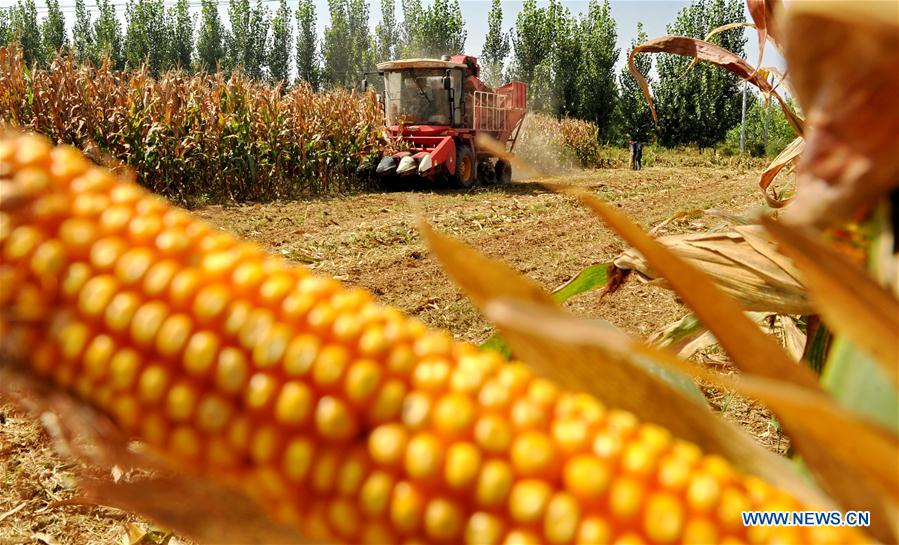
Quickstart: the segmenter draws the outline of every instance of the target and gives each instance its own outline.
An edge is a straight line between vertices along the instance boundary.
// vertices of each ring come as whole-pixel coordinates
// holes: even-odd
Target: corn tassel
[[[509,363],[375,302],[370,294],[288,264],[210,227],[137,186],[89,163],[77,150],[27,135],[0,136],[0,324],[4,346],[26,355],[34,371],[100,408],[130,435],[148,443],[177,464],[209,476],[233,478],[279,520],[292,524],[310,539],[374,543],[426,541],[452,543],[639,543],[836,542],[860,537],[838,528],[743,527],[743,510],[797,510],[802,507],[783,492],[674,437],[664,428],[639,422],[629,413],[608,409],[591,396],[564,392],[518,363]]]

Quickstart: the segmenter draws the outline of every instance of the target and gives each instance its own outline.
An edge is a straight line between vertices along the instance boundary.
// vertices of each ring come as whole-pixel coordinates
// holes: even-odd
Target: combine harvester
[[[409,149],[381,159],[374,171],[383,182],[410,175],[429,180],[448,178],[460,187],[470,188],[480,181],[505,183],[511,180],[511,166],[508,161],[496,157],[476,145],[476,135],[483,133],[506,145],[508,152],[513,150],[526,110],[526,85],[515,80],[493,91],[479,79],[480,69],[474,56],[457,55],[434,59],[410,59],[385,62],[377,65],[378,73],[383,79],[384,89],[380,98],[384,108],[386,128],[390,135],[404,142]]]

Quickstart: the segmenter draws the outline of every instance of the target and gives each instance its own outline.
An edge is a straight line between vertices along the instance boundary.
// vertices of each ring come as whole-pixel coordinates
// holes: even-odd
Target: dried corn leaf
[[[795,139],[783,149],[780,153],[768,166],[762,174],[760,178],[759,185],[769,205],[775,208],[783,207],[791,201],[789,200],[782,200],[776,194],[772,195],[767,191],[769,187],[781,170],[790,165],[801,155],[805,147],[805,140],[800,136]]]
[[[621,212],[584,191],[567,189],[568,192],[576,196],[599,216],[610,227],[644,256],[648,265],[661,274],[678,294],[716,336],[736,365],[745,372],[767,377],[778,378],[814,390],[820,390],[815,375],[806,368],[791,361],[773,339],[761,332],[744,313],[744,309],[716,285],[714,281],[686,260],[676,255],[646,233]]]
[[[745,309],[788,314],[808,314],[814,312],[806,291],[797,279],[798,273],[790,262],[781,256],[772,259],[773,250],[764,244],[765,234],[761,226],[736,226],[733,231],[721,233],[702,233],[659,237],[657,241],[678,256],[684,259],[707,274],[726,292],[738,300]],[[660,278],[640,252],[632,248],[622,253],[613,260],[613,265],[619,269],[636,271],[644,282]]]
[[[835,333],[845,335],[873,357],[879,364],[895,387],[899,387],[899,301],[887,290],[879,286],[862,270],[834,249],[824,244],[798,228],[792,228],[768,218],[763,218],[764,225],[781,246],[782,251],[793,259],[803,272],[804,278],[816,307],[827,325]]]
[[[657,121],[657,116],[646,79],[639,71],[634,64],[634,58],[637,54],[646,53],[668,53],[691,57],[717,65],[745,79],[758,88],[764,93],[775,97],[778,101],[792,127],[800,135],[803,131],[803,121],[773,88],[764,75],[734,53],[717,45],[694,38],[682,36],[664,36],[659,38],[652,39],[637,46],[631,50],[628,61],[628,67],[630,72],[640,85],[644,96],[649,104],[653,119]]]
[[[779,9],[780,5],[780,0],[747,0],[747,8],[754,22],[758,37],[758,43],[759,55],[757,64],[761,65],[764,54],[766,42],[769,38],[780,49],[777,29],[774,18],[775,10]]]
[[[899,91],[899,15],[895,1],[844,1],[826,2],[791,2],[786,4],[782,24],[784,32],[785,56],[791,71],[793,85],[807,118],[806,149],[798,166],[798,188],[796,197],[785,218],[793,222],[821,225],[847,218],[861,206],[871,203],[899,185],[899,107],[896,96]]]
[[[719,343],[714,334],[701,324],[695,315],[691,313],[679,320],[665,326],[651,336],[649,340],[656,346],[672,350],[678,350],[677,357],[684,359],[689,359],[698,352]],[[772,314],[768,312],[748,312],[745,314],[757,324],[767,321]]]
[[[784,337],[784,344],[787,352],[793,360],[798,362],[802,359],[807,341],[807,336],[800,329],[795,320],[791,317],[783,314],[780,318],[783,329]]]

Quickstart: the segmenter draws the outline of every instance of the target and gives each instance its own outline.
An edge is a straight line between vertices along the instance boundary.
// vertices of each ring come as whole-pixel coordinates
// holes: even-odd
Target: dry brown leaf
[[[872,203],[899,185],[899,12],[895,1],[835,1],[826,2],[798,1],[786,3],[780,25],[784,31],[785,55],[799,101],[807,115],[806,148],[797,168],[798,182],[797,194],[784,219],[792,222],[821,225],[848,218],[862,206]]]
[[[893,383],[893,387],[899,387],[899,301],[887,290],[881,287],[861,269],[837,251],[798,228],[792,228],[769,218],[763,218],[763,223],[771,234],[780,244],[781,251],[791,257],[802,272],[816,308],[829,328],[837,334],[845,335],[875,359]]]
[[[793,360],[797,362],[801,360],[804,354],[807,341],[807,335],[801,331],[795,320],[791,317],[783,314],[780,318],[783,328],[785,349]]]
[[[624,214],[584,191],[568,189],[568,192],[576,196],[627,242],[644,256],[650,267],[664,277],[669,284],[695,313],[702,323],[712,331],[735,364],[745,372],[767,377],[780,379],[814,390],[820,390],[816,376],[807,367],[796,364],[783,352],[775,340],[761,332],[744,313],[744,309],[726,294],[707,276],[694,266],[671,252],[663,245],[651,237]]]
[[[794,162],[802,153],[805,147],[805,140],[800,136],[795,139],[783,149],[773,161],[768,166],[761,176],[759,181],[759,185],[769,205],[775,208],[779,208],[784,206],[789,203],[792,199],[780,199],[776,194],[772,195],[768,193],[768,188],[781,170]]]
[[[664,36],[659,38],[652,39],[637,46],[631,50],[628,61],[628,67],[630,72],[640,85],[645,99],[649,104],[653,119],[657,121],[657,115],[645,77],[639,72],[634,63],[634,58],[637,54],[646,53],[669,53],[691,57],[717,65],[745,79],[765,93],[775,97],[779,103],[791,125],[798,134],[803,134],[803,121],[773,88],[764,75],[732,52],[717,45],[694,38],[682,36]]]
[[[780,8],[780,0],[747,0],[747,8],[754,22],[758,37],[758,45],[759,53],[757,65],[761,65],[764,54],[766,42],[768,38],[779,48],[778,34],[774,18],[775,11]]]
[[[797,314],[808,314],[814,311],[805,289],[797,280],[794,266],[782,257],[776,262],[755,247],[760,239],[766,235],[760,226],[737,226],[734,231],[719,233],[700,233],[660,237],[656,240],[673,253],[686,260],[712,278],[719,287],[732,296],[747,310]],[[613,260],[613,265],[619,269],[637,271],[640,279],[647,281],[660,279],[659,274],[653,271],[641,253],[632,248],[625,251]],[[746,238],[746,234],[754,239],[752,245]]]

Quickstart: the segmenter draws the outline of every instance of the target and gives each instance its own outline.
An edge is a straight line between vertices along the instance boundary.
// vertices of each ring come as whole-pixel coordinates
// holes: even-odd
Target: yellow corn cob
[[[368,293],[309,273],[213,229],[131,183],[89,163],[78,151],[30,135],[0,136],[0,324],[5,345],[27,354],[34,370],[106,411],[126,432],[158,448],[172,460],[207,475],[234,477],[279,519],[293,524],[310,539],[376,543],[418,542],[473,543],[637,543],[836,542],[848,536],[836,528],[744,528],[740,514],[744,510],[795,510],[801,505],[763,481],[737,473],[720,457],[703,455],[695,445],[673,438],[664,428],[639,422],[629,413],[607,409],[591,396],[563,392],[519,363],[510,363],[376,303]]]

